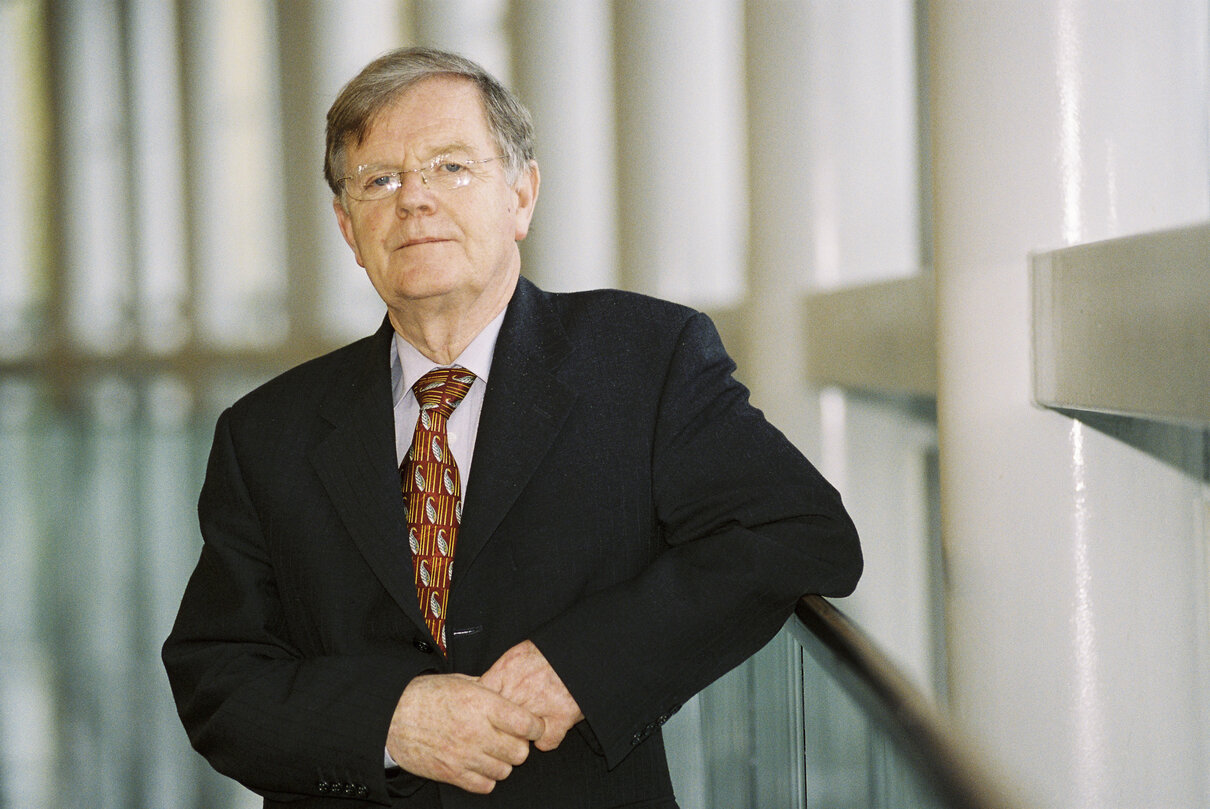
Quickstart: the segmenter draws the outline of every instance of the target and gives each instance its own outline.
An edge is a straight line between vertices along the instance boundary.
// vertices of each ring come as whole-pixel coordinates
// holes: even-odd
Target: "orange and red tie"
[[[461,484],[458,470],[448,444],[447,421],[454,409],[463,399],[477,377],[464,368],[437,368],[422,376],[413,386],[420,410],[410,451],[400,467],[402,491],[407,505],[409,544],[413,557],[418,598],[427,625],[442,651],[446,650],[445,622],[455,545],[461,517]]]

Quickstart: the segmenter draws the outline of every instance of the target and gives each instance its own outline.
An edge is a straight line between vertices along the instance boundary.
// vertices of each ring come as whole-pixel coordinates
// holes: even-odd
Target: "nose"
[[[395,195],[395,205],[399,215],[412,215],[424,213],[431,213],[435,208],[435,197],[432,187],[420,171],[407,171],[400,174],[400,186]]]

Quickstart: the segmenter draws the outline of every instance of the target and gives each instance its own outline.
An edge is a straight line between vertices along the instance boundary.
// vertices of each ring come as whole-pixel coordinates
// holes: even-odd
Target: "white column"
[[[373,59],[403,43],[404,19],[397,0],[360,0],[356,4],[337,0],[321,0],[314,5],[315,25],[312,34],[314,43],[316,87],[310,88],[314,102],[307,119],[311,145],[301,159],[311,168],[310,175],[315,181],[307,197],[297,202],[307,209],[306,217],[313,227],[311,239],[318,255],[316,272],[319,295],[324,304],[320,310],[323,334],[342,339],[355,339],[375,329],[385,312],[384,305],[340,234],[332,207],[332,193],[320,176],[325,139],[326,113],[342,87]]]
[[[508,42],[505,32],[508,8],[507,0],[413,0],[416,44],[436,47],[455,52],[474,60],[507,85],[511,85],[511,66]]]
[[[742,10],[737,0],[667,0],[663,2],[623,2],[615,7],[615,38],[618,48],[619,174],[622,278],[628,287],[704,308],[737,302],[743,296],[747,220],[746,163],[743,97]]]
[[[139,328],[144,346],[154,351],[169,351],[179,348],[191,335],[186,317],[189,301],[186,198],[179,34],[174,6],[154,0],[138,0],[128,5],[130,106],[132,202],[134,220],[134,252]]]
[[[515,41],[516,89],[534,116],[541,181],[538,211],[523,246],[523,273],[545,288],[557,291],[618,286],[613,71],[609,7],[594,0],[530,0],[514,4],[511,28]]]
[[[805,234],[812,249],[812,284],[822,287],[842,286],[915,274],[920,266],[917,115],[917,86],[914,39],[914,3],[909,0],[868,0],[859,4],[840,0],[821,0],[804,5],[809,39],[803,56],[805,76],[798,81],[804,96],[786,101],[809,111],[809,122],[799,139],[782,143],[783,160],[806,160],[810,166],[809,184],[796,191],[810,199],[812,214]],[[794,4],[770,4],[766,13],[786,16]]]
[[[104,353],[119,351],[129,343],[134,333],[131,312],[133,285],[131,268],[125,94],[122,79],[120,12],[116,1],[64,4],[55,47],[63,66],[63,87],[58,109],[62,145],[54,180],[72,190],[67,194],[55,194],[49,204],[63,207],[63,258],[66,272],[65,331],[81,348]]]
[[[769,117],[754,121],[753,133],[766,155],[753,155],[753,273],[771,309],[786,308],[790,290],[834,288],[890,280],[922,272],[916,38],[913,1],[897,0],[857,3],[832,0],[807,4],[769,4],[757,43],[776,70],[764,92]],[[866,569],[856,594],[841,605],[927,693],[936,687],[932,595],[937,584],[930,579],[927,456],[936,442],[931,416],[882,397],[827,390],[815,393],[819,450],[813,457],[841,492],[862,538]],[[786,342],[775,328],[762,336],[770,362],[761,371],[761,387],[775,372],[776,355]],[[757,172],[774,164],[787,175],[780,184]],[[801,311],[801,294],[792,297]]]
[[[756,404],[809,455],[818,457],[819,432],[817,391],[809,390],[803,380],[806,352],[801,340],[789,338],[803,334],[802,291],[806,289],[814,271],[811,244],[805,232],[818,205],[807,190],[815,173],[810,146],[815,128],[812,100],[813,56],[820,44],[812,38],[811,12],[807,4],[779,3],[750,5],[746,13],[747,91],[751,212],[749,262],[748,366],[739,370],[752,389]]]
[[[224,347],[259,346],[284,339],[287,327],[284,207],[288,201],[281,192],[282,162],[295,156],[282,154],[280,102],[272,5],[266,0],[247,2],[240,0],[189,0],[186,7],[190,54],[188,76],[192,154],[190,178],[195,229],[196,327],[203,342]]]
[[[0,3],[0,174],[9,184],[8,192],[0,196],[0,358],[15,358],[28,352],[37,345],[35,312],[42,301],[39,280],[45,262],[40,245],[45,241],[45,222],[36,211],[47,209],[46,175],[53,159],[44,144],[49,127],[45,108],[37,101],[41,88],[37,76],[46,59],[39,44],[41,31],[37,4],[28,1]]]
[[[1202,676],[1206,638],[1205,508],[1201,481],[1158,459],[1169,436],[1154,427],[1151,451],[1138,450],[1072,419],[1032,405],[1030,388],[1028,254],[1033,251],[1207,218],[1206,4],[1189,0],[1105,4],[1081,0],[1051,0],[1028,5],[937,0],[928,7],[935,198],[943,529],[948,554],[952,697],[957,716],[1038,807],[1194,807],[1207,803],[1207,697]],[[1197,460],[1205,446],[1181,449]]]

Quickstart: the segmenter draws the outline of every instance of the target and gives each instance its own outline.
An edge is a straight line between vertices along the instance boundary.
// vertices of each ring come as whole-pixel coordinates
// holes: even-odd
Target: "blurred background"
[[[1043,806],[1198,806],[1210,803],[1207,417],[1100,402],[1040,401],[1034,388],[1036,260],[1067,248],[1210,220],[1207,3],[1184,0],[859,0],[0,0],[0,687],[0,807],[256,807],[260,802],[190,752],[157,657],[200,545],[194,510],[215,418],[223,407],[273,373],[375,330],[384,308],[339,236],[321,174],[324,114],[339,88],[373,57],[400,44],[430,44],[468,54],[515,88],[534,113],[543,186],[534,225],[523,247],[523,273],[550,290],[623,287],[684,302],[714,317],[754,399],[840,488],[862,532],[869,564],[859,592],[842,604],[935,705],[954,717],[1022,793]],[[668,726],[670,752],[684,809],[801,805],[803,732],[784,718],[828,697],[803,687],[798,647],[785,636],[690,704]],[[1205,372],[1184,358],[1210,354],[1210,330],[1195,316],[1193,329],[1154,338],[1183,345],[1183,376]],[[1195,265],[1173,270],[1197,299],[1210,253],[1195,239]],[[1131,289],[1144,298],[1159,270],[1148,266]],[[829,749],[841,772],[849,747]],[[1082,364],[1112,370],[1113,355]]]

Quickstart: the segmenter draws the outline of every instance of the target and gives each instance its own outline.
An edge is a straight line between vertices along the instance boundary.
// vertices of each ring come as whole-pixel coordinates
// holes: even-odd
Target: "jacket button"
[[[433,652],[433,645],[423,639],[417,639],[413,641],[414,648],[415,648],[422,653],[428,654]]]

